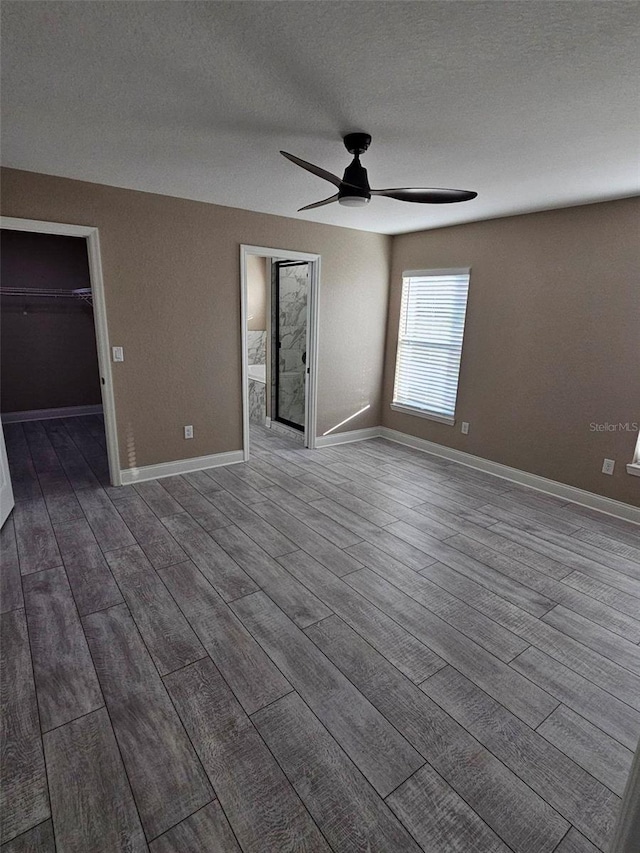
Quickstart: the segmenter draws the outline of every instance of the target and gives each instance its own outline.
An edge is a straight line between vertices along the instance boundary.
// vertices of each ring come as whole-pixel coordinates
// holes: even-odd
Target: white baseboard
[[[38,420],[43,420],[56,419],[68,417],[73,417],[103,413],[103,406],[99,405],[76,406],[68,407],[31,410],[19,412],[2,413],[1,417],[2,423],[14,423]]]
[[[382,436],[382,427],[372,427],[348,431],[321,436],[316,437],[316,447],[320,448],[335,445],[360,441]]]
[[[630,521],[640,524],[640,508],[575,487],[473,455],[388,428],[381,427],[379,434],[383,438],[474,468],[551,495]]]
[[[122,486],[145,481],[194,472],[227,465],[236,464],[244,461],[243,450],[237,450],[204,456],[134,468],[120,470]]]
[[[318,437],[315,442],[318,448],[378,438],[382,438],[489,473],[507,480],[625,520],[640,524],[640,508],[537,475],[404,433],[384,427],[371,427]],[[229,452],[135,468],[121,470],[122,485],[124,485],[243,462],[243,450]]]

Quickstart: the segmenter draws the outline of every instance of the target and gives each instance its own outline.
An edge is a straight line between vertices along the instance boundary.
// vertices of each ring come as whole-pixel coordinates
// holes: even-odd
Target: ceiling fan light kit
[[[344,195],[338,197],[338,203],[344,206],[353,207],[362,207],[367,205],[370,201],[370,197],[365,196],[349,195]]]
[[[348,207],[362,207],[367,205],[373,195],[389,197],[397,200],[417,203],[440,204],[468,201],[478,197],[476,192],[464,190],[437,188],[404,188],[370,189],[367,172],[360,162],[360,155],[366,151],[371,143],[371,135],[358,132],[346,134],[343,138],[344,144],[349,153],[354,155],[352,163],[346,168],[342,179],[323,169],[284,151],[279,152],[286,158],[300,167],[333,184],[338,188],[338,192],[328,198],[300,208],[298,212],[326,205],[335,202]]]

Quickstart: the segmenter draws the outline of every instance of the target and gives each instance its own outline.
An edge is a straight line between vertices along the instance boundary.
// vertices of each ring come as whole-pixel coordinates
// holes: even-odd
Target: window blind
[[[469,270],[451,270],[413,271],[403,273],[403,284],[394,390],[392,409],[408,410],[449,423],[454,422],[469,282]]]

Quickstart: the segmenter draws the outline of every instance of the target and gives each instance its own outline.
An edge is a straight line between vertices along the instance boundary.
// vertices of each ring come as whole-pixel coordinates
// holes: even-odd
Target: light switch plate
[[[123,347],[119,346],[113,346],[112,349],[112,356],[113,362],[123,362],[124,358]]]

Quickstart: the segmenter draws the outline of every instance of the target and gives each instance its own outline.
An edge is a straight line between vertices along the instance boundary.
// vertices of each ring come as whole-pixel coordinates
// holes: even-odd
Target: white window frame
[[[639,435],[636,445],[634,453],[633,461],[626,466],[627,473],[636,476],[640,476],[640,437]]]
[[[393,398],[390,408],[394,411],[400,412],[450,425],[455,425],[455,408],[457,404],[457,395],[459,387],[460,370],[459,370],[456,386],[456,399],[453,416],[449,416],[422,408],[406,405],[395,400],[399,369],[399,350],[401,341],[400,334],[402,326],[402,315],[398,325],[398,339],[396,349],[396,366],[394,379]],[[467,275],[470,281],[471,268],[457,268],[452,269],[408,270],[402,272],[402,292],[404,295],[405,279],[422,277],[426,278],[451,275]],[[468,304],[468,292],[465,307],[465,326],[466,324],[466,312]]]

